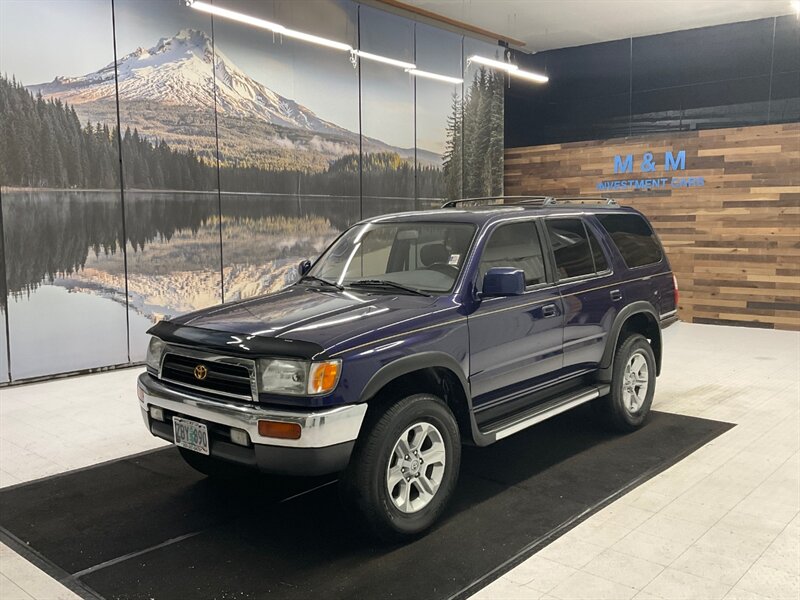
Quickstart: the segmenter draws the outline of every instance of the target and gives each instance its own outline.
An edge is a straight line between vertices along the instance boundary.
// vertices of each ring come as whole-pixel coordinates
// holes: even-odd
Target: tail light
[[[673,275],[673,279],[674,301],[674,305],[676,309],[678,308],[679,300],[679,289],[677,280],[674,274]]]

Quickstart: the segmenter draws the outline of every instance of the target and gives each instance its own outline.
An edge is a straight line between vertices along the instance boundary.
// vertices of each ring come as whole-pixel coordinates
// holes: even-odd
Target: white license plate
[[[189,420],[177,417],[173,417],[173,422],[174,440],[176,445],[191,450],[207,455],[209,455],[209,449],[208,430],[206,425]]]

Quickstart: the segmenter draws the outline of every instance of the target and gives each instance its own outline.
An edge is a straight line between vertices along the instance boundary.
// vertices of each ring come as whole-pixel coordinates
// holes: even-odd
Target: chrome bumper
[[[145,423],[149,425],[149,406],[155,406],[179,414],[247,431],[252,444],[296,448],[322,448],[353,441],[357,438],[367,409],[367,404],[363,403],[309,411],[305,411],[265,408],[222,400],[208,400],[164,386],[161,381],[144,372],[138,379],[140,405]],[[258,420],[267,420],[297,423],[302,427],[301,438],[294,440],[261,437],[258,431]]]

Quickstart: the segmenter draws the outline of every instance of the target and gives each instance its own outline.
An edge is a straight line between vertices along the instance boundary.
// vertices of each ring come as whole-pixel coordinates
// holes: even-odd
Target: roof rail
[[[440,208],[454,208],[465,203],[478,203],[487,205],[510,206],[554,206],[563,204],[594,205],[602,205],[615,207],[619,206],[615,199],[599,196],[561,196],[557,197],[547,196],[490,196],[488,197],[470,198],[451,200],[444,203]]]
[[[501,205],[539,204],[544,205],[552,203],[552,197],[546,196],[506,196],[500,195],[496,196],[478,197],[450,200],[442,204],[441,208],[454,208],[464,203],[472,202],[490,204],[494,201],[503,201],[496,204]]]
[[[615,199],[601,196],[560,196],[552,199],[558,204],[564,203],[587,204],[601,204],[611,206],[619,206]]]

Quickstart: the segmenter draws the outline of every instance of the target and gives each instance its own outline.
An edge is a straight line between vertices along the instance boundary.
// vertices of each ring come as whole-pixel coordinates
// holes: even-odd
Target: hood
[[[428,308],[436,302],[436,298],[397,294],[365,293],[349,290],[341,291],[313,286],[295,285],[277,293],[193,312],[156,325],[150,332],[168,341],[197,343],[243,354],[267,354],[312,355],[344,341],[406,319],[429,314]]]

